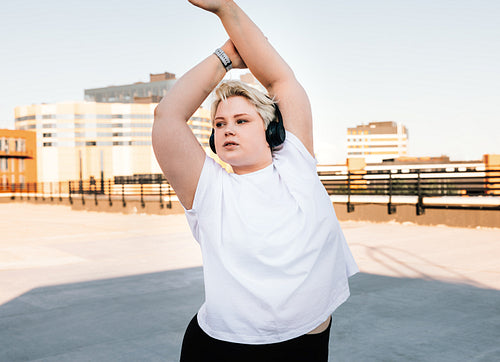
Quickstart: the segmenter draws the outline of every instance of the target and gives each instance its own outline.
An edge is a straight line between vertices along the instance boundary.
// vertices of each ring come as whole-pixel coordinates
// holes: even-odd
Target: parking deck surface
[[[77,211],[64,206],[38,205],[23,203],[0,203],[0,361],[178,361],[184,329],[203,301],[203,276],[200,251],[190,232],[184,215],[131,215]],[[362,272],[350,279],[352,297],[334,313],[330,349],[330,361],[500,361],[500,229],[474,229],[418,226],[414,224],[343,222],[342,227]]]

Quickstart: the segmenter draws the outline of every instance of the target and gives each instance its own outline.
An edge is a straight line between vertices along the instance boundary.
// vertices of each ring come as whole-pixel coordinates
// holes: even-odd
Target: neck
[[[258,171],[272,164],[272,159],[270,159],[257,164],[238,166],[231,165],[232,168],[235,174],[242,175]]]

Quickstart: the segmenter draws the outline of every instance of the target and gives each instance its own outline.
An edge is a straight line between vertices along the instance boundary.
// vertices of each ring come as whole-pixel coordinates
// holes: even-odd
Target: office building
[[[347,128],[347,158],[364,158],[366,163],[377,163],[387,159],[392,159],[408,155],[408,131],[401,123],[391,122],[371,122],[367,125],[359,125],[353,128]]]
[[[15,108],[15,129],[20,130],[29,130],[36,134],[36,142],[38,170],[38,182],[99,179],[110,179],[116,176],[131,176],[135,174],[161,174],[151,144],[151,133],[156,103],[117,103],[85,102],[81,101],[19,106]],[[208,149],[208,142],[211,131],[211,124],[208,110],[199,108],[188,123],[203,147]]]
[[[147,103],[147,99],[151,101],[150,103],[158,103],[161,99],[172,87],[176,82],[175,74],[164,72],[166,73],[154,74],[150,74],[150,83],[138,82],[133,84],[113,86],[91,89],[86,89],[84,92],[84,97],[85,101],[103,103]]]

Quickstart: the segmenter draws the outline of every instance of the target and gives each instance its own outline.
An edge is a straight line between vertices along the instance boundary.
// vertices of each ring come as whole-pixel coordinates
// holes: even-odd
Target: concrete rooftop
[[[38,205],[23,203],[0,203],[0,361],[177,361],[184,329],[203,301],[203,276],[199,249],[190,233],[184,215],[135,215],[74,211],[64,206]],[[362,272],[351,278],[351,298],[334,313],[329,358],[333,361],[500,361],[500,229],[475,229],[417,226],[412,224],[343,222],[342,227]]]

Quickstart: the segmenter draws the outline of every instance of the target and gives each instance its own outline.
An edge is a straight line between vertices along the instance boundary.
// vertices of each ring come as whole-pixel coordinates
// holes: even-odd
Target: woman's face
[[[261,169],[271,164],[272,160],[271,150],[266,140],[265,133],[264,122],[254,106],[246,98],[239,96],[235,96],[220,102],[217,109],[214,120],[215,138],[215,145],[217,153],[221,160],[231,165],[235,173],[242,174],[253,172]]]

